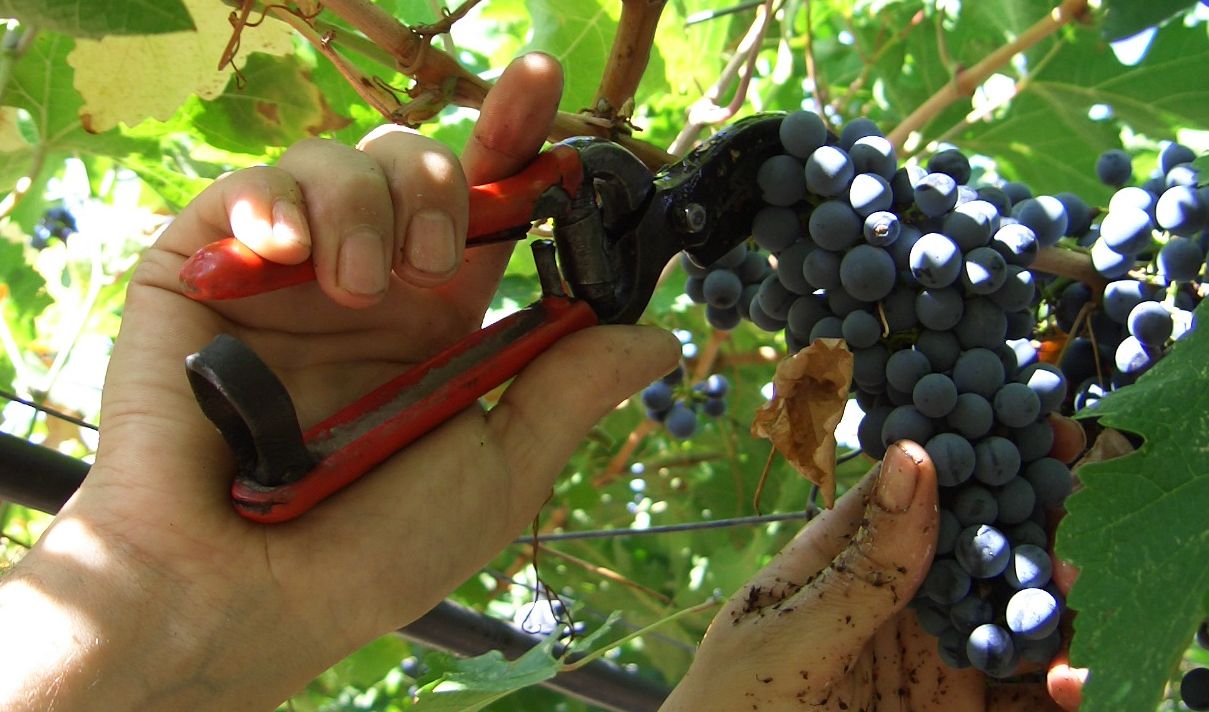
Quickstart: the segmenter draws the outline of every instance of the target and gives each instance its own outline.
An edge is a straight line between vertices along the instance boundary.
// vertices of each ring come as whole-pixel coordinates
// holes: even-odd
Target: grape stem
[[[1085,283],[1098,293],[1107,284],[1107,280],[1096,271],[1088,254],[1074,250],[1055,247],[1049,247],[1041,249],[1030,269],[1076,280]]]
[[[611,649],[621,646],[633,639],[649,634],[656,629],[681,618],[698,613],[709,611],[719,606],[723,602],[717,597],[712,597],[699,604],[679,611],[629,634],[624,637],[588,654],[572,663],[565,664],[559,669],[564,672],[576,670],[581,668],[594,660],[604,656]]]
[[[1088,0],[1063,0],[1061,4],[1053,9],[1049,14],[1024,31],[1013,41],[1002,46],[971,67],[957,72],[951,81],[926,100],[886,136],[900,153],[906,141],[949,106],[958,100],[972,95],[976,88],[994,73],[1008,64],[1013,56],[1032,47],[1071,22],[1084,18],[1088,11]]]

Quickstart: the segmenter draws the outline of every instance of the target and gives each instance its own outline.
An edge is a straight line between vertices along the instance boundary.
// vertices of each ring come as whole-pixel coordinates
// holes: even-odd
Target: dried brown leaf
[[[835,498],[835,429],[842,416],[848,395],[853,359],[842,339],[817,339],[809,346],[779,363],[774,378],[775,397],[756,412],[751,431],[754,436],[769,439],[777,450],[805,477],[818,486],[827,507],[832,508]]]

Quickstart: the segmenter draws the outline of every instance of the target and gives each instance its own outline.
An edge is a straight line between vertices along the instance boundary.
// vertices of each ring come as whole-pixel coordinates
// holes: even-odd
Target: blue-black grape
[[[1060,506],[1073,489],[1073,480],[1069,467],[1055,458],[1044,457],[1030,463],[1024,467],[1022,475],[1033,487],[1038,503],[1045,508],[1054,508]]]
[[[1205,254],[1201,247],[1195,241],[1182,237],[1172,237],[1161,249],[1157,258],[1157,264],[1160,276],[1167,282],[1190,281],[1196,279],[1205,267]]]
[[[874,173],[861,173],[854,177],[848,189],[848,201],[857,214],[866,219],[872,213],[889,209],[892,204],[892,190],[886,179]]]
[[[902,231],[902,224],[896,214],[886,211],[876,211],[866,216],[862,231],[867,243],[875,246],[884,247],[893,243],[897,240]]]
[[[931,418],[943,418],[951,412],[956,403],[958,395],[957,390],[949,376],[939,373],[930,373],[919,379],[912,391],[913,402],[917,409],[924,415]]]
[[[953,379],[959,393],[973,393],[983,397],[989,401],[1004,383],[1005,373],[1002,362],[993,351],[983,348],[975,348],[962,353],[953,368]]]
[[[1004,572],[1004,580],[1015,589],[1040,588],[1048,584],[1052,574],[1052,564],[1049,553],[1042,547],[1030,544],[1024,544],[1013,547],[1011,559]]]
[[[818,247],[807,254],[802,267],[803,275],[807,282],[817,289],[833,289],[840,286],[840,265],[842,257],[840,253]]]
[[[854,165],[854,170],[858,173],[871,173],[879,175],[889,181],[895,176],[897,169],[897,158],[892,144],[883,136],[869,135],[856,140],[848,150],[849,155]]]
[[[843,320],[842,335],[850,348],[861,349],[870,347],[877,343],[881,337],[882,327],[876,316],[869,312],[861,310],[850,312]]]
[[[1012,595],[1006,606],[1006,618],[1009,629],[1015,634],[1027,639],[1043,639],[1056,630],[1061,617],[1061,604],[1051,593],[1041,588],[1025,588]]]
[[[968,294],[988,295],[998,290],[1005,282],[1007,275],[1007,264],[1001,255],[996,251],[987,247],[977,247],[967,252],[965,256],[961,276],[962,283]]]
[[[990,524],[996,521],[997,515],[997,502],[992,492],[985,487],[966,483],[966,486],[958,488],[951,502],[951,508],[961,524],[965,527],[982,524]]]
[[[994,348],[1002,344],[1007,337],[1008,322],[1004,310],[990,299],[982,298],[975,298],[966,301],[962,316],[954,330],[959,342],[963,348]]]
[[[1135,255],[1151,244],[1153,226],[1150,215],[1137,208],[1123,208],[1116,210],[1110,210],[1100,224],[1100,241],[1115,252],[1124,255]]]
[[[752,236],[760,247],[773,253],[777,253],[791,245],[803,235],[803,230],[796,212],[788,208],[777,206],[767,206],[759,211],[754,217],[752,227]]]
[[[970,179],[972,172],[970,162],[961,151],[954,149],[947,149],[934,154],[927,163],[927,171],[934,173],[943,173],[949,175],[958,184],[966,184]]]
[[[886,365],[886,378],[888,383],[900,391],[910,393],[914,388],[917,382],[925,375],[932,372],[932,367],[927,357],[919,351],[910,349],[902,349],[891,354]]]
[[[999,488],[994,491],[997,505],[997,520],[999,524],[1006,525],[1018,524],[1026,521],[1035,509],[1036,503],[1036,496],[1030,483],[1022,477],[1015,477]]]
[[[929,217],[939,217],[955,207],[958,197],[957,184],[951,176],[943,173],[928,173],[914,185],[914,202],[917,208],[925,215]]]
[[[967,438],[955,433],[941,433],[934,436],[926,442],[925,449],[933,461],[936,470],[938,484],[947,487],[954,487],[968,480],[973,474],[975,456],[974,449]]]
[[[663,422],[669,434],[679,439],[688,439],[696,432],[697,424],[697,414],[689,407],[681,403],[675,403],[668,412]]]
[[[910,250],[910,265],[911,273],[923,286],[931,288],[943,288],[953,283],[961,272],[962,260],[961,251],[951,239],[941,233],[927,233],[920,238]]]
[[[842,251],[860,241],[863,236],[863,220],[845,200],[828,200],[820,204],[811,212],[808,222],[809,235],[819,247],[835,251]]]
[[[960,320],[964,309],[964,302],[960,293],[956,288],[947,287],[940,289],[926,289],[919,292],[914,301],[914,305],[919,323],[927,328],[942,331],[946,331],[954,328]]]
[[[954,407],[947,417],[946,422],[956,432],[969,439],[976,439],[989,433],[994,423],[993,409],[989,401],[981,395],[971,392],[959,393]]]
[[[1014,428],[1022,428],[1036,421],[1040,413],[1040,400],[1034,391],[1024,384],[1016,382],[1004,384],[995,394],[992,403],[996,418],[1003,425]]]
[[[998,529],[987,524],[976,524],[967,527],[960,532],[956,541],[954,553],[955,559],[972,578],[981,579],[993,578],[1004,572],[1011,560],[1011,545],[1006,535]]]
[[[946,371],[953,367],[961,355],[962,350],[957,338],[952,332],[924,329],[919,334],[914,348],[924,355],[935,370],[940,371]]]
[[[917,443],[926,443],[934,433],[934,426],[931,419],[921,413],[912,405],[897,406],[887,417],[882,427],[882,444],[887,447],[900,440],[910,440]]]
[[[736,273],[725,269],[716,269],[711,271],[704,280],[703,287],[703,295],[706,303],[720,309],[724,309],[734,306],[738,301],[743,289],[743,284]]]
[[[1029,267],[1035,260],[1039,252],[1040,245],[1036,235],[1032,229],[1027,226],[1017,223],[1010,223],[1001,226],[994,234],[990,246],[998,252],[1009,265],[1015,265],[1021,267]]]
[[[799,158],[806,159],[817,149],[825,144],[827,139],[827,128],[820,116],[815,112],[803,110],[798,110],[786,115],[779,128],[779,136],[786,151]]]
[[[846,123],[841,130],[837,144],[845,151],[854,146],[857,141],[868,136],[883,136],[884,134],[872,120],[863,117],[859,117]]]
[[[1144,345],[1155,348],[1163,346],[1172,334],[1173,324],[1171,314],[1161,303],[1146,301],[1138,304],[1131,310],[1127,319],[1127,326],[1131,335]]]
[[[994,610],[991,602],[977,595],[970,595],[950,607],[950,622],[955,629],[966,636],[976,628],[981,625],[992,622],[994,618]]]
[[[855,174],[854,168],[851,160],[845,151],[838,147],[825,145],[818,148],[807,159],[804,170],[807,190],[811,193],[825,197],[838,196],[847,189]]]
[[[920,589],[926,597],[937,604],[946,605],[951,605],[963,599],[969,593],[971,585],[971,578],[954,559],[939,559],[934,562]]]
[[[893,261],[889,254],[881,248],[866,244],[860,244],[847,251],[840,264],[840,280],[843,287],[851,296],[863,301],[874,302],[883,298],[893,290],[897,275]]]
[[[1032,229],[1042,247],[1052,247],[1067,231],[1068,220],[1063,203],[1053,196],[1042,195],[1022,202],[1013,206],[1013,215],[1020,223]]]
[[[1203,667],[1197,667],[1190,670],[1183,675],[1180,685],[1180,696],[1185,706],[1192,710],[1209,710],[1209,668]]]
[[[1179,185],[1168,188],[1158,199],[1155,210],[1155,222],[1164,229],[1176,235],[1185,236],[1193,236],[1206,227],[1209,222],[1209,206],[1194,184],[1193,186]]]
[[[1057,367],[1047,363],[1036,363],[1021,370],[1015,380],[1028,385],[1037,395],[1041,403],[1041,413],[1046,414],[1057,410],[1066,397],[1067,385],[1065,378]]]
[[[802,164],[797,158],[783,153],[766,159],[759,168],[757,174],[757,182],[762,192],[765,202],[775,206],[789,206],[806,197],[806,182]]]
[[[1097,176],[1102,183],[1114,187],[1119,187],[1129,183],[1132,177],[1132,160],[1128,153],[1119,149],[1111,149],[1101,154],[1096,163],[1095,169]]]
[[[1019,655],[1015,648],[1011,635],[1008,631],[993,623],[988,623],[978,627],[971,632],[966,645],[967,657],[973,667],[993,677],[1005,677],[1011,674],[1018,663]]]
[[[1021,462],[1019,452],[1014,443],[1003,437],[993,435],[985,438],[975,445],[975,460],[974,477],[985,484],[995,486],[1003,485],[1019,474]]]

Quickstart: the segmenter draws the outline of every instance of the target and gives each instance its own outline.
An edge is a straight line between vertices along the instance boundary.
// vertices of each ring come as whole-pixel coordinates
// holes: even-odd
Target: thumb
[[[519,374],[487,417],[487,425],[504,458],[508,471],[519,475],[510,494],[514,511],[526,513],[527,522],[535,505],[545,500],[552,482],[583,439],[584,435],[617,404],[675,367],[680,357],[680,343],[668,332],[654,327],[611,325],[591,328],[566,336],[529,365]]]
[[[810,630],[815,640],[824,641],[835,651],[858,651],[881,625],[905,607],[926,575],[934,554],[938,527],[938,507],[935,469],[921,445],[909,441],[901,441],[888,450],[869,496],[863,525],[846,548],[804,588],[795,595],[793,609],[800,618],[791,628],[798,631]]]

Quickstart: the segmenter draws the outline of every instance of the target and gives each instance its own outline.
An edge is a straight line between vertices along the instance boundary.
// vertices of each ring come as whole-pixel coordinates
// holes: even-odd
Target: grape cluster
[[[1209,188],[1198,186],[1199,174],[1192,166],[1194,152],[1178,143],[1168,144],[1160,154],[1159,171],[1140,186],[1132,185],[1133,167],[1129,154],[1115,149],[1102,154],[1095,167],[1101,181],[1117,189],[1097,223],[1078,233],[1078,244],[1089,248],[1093,266],[1108,282],[1098,294],[1082,283],[1069,283],[1059,296],[1054,310],[1058,327],[1071,336],[1059,365],[1075,385],[1073,406],[1077,409],[1093,405],[1106,392],[1130,384],[1155,364],[1192,325],[1192,310],[1199,304],[1209,238]],[[1077,323],[1080,311],[1086,312],[1082,324]]]
[[[729,390],[729,382],[722,374],[714,374],[690,387],[686,384],[686,369],[680,364],[675,370],[647,386],[642,392],[641,398],[649,419],[662,423],[669,434],[678,439],[689,439],[696,433],[699,422],[699,412],[710,417],[721,417],[727,410],[726,396]]]
[[[1201,667],[1196,667],[1184,673],[1180,685],[1180,696],[1185,706],[1191,710],[1209,710],[1209,668]],[[1209,621],[1203,621],[1199,627],[1195,636],[1196,644],[1203,649],[1209,650]]]
[[[925,166],[899,166],[893,147],[871,121],[850,121],[837,136],[812,111],[789,113],[780,130],[785,153],[763,163],[757,177],[767,205],[753,218],[752,239],[775,257],[775,268],[755,289],[747,282],[735,307],[765,331],[783,331],[791,352],[820,337],[844,338],[854,355],[853,390],[865,415],[857,431],[863,450],[877,460],[900,438],[922,442],[937,466],[942,505],[940,541],[935,562],[914,605],[925,628],[939,637],[940,655],[953,667],[974,666],[993,675],[1008,675],[1021,657],[1046,661],[1057,651],[1062,598],[1052,584],[1045,526],[1046,510],[1060,505],[1073,486],[1069,468],[1048,455],[1054,438],[1046,417],[1066,400],[1066,381],[1059,368],[1040,362],[1031,344],[1039,295],[1030,266],[1041,248],[1052,245],[1072,230],[1062,198],[1033,195],[1022,185],[972,187],[969,160],[957,150],[938,151]]]
[[[31,247],[37,250],[45,249],[49,245],[50,239],[55,238],[65,242],[69,236],[77,231],[77,224],[74,216],[67,208],[60,206],[48,208],[34,228],[34,233],[30,240]]]

